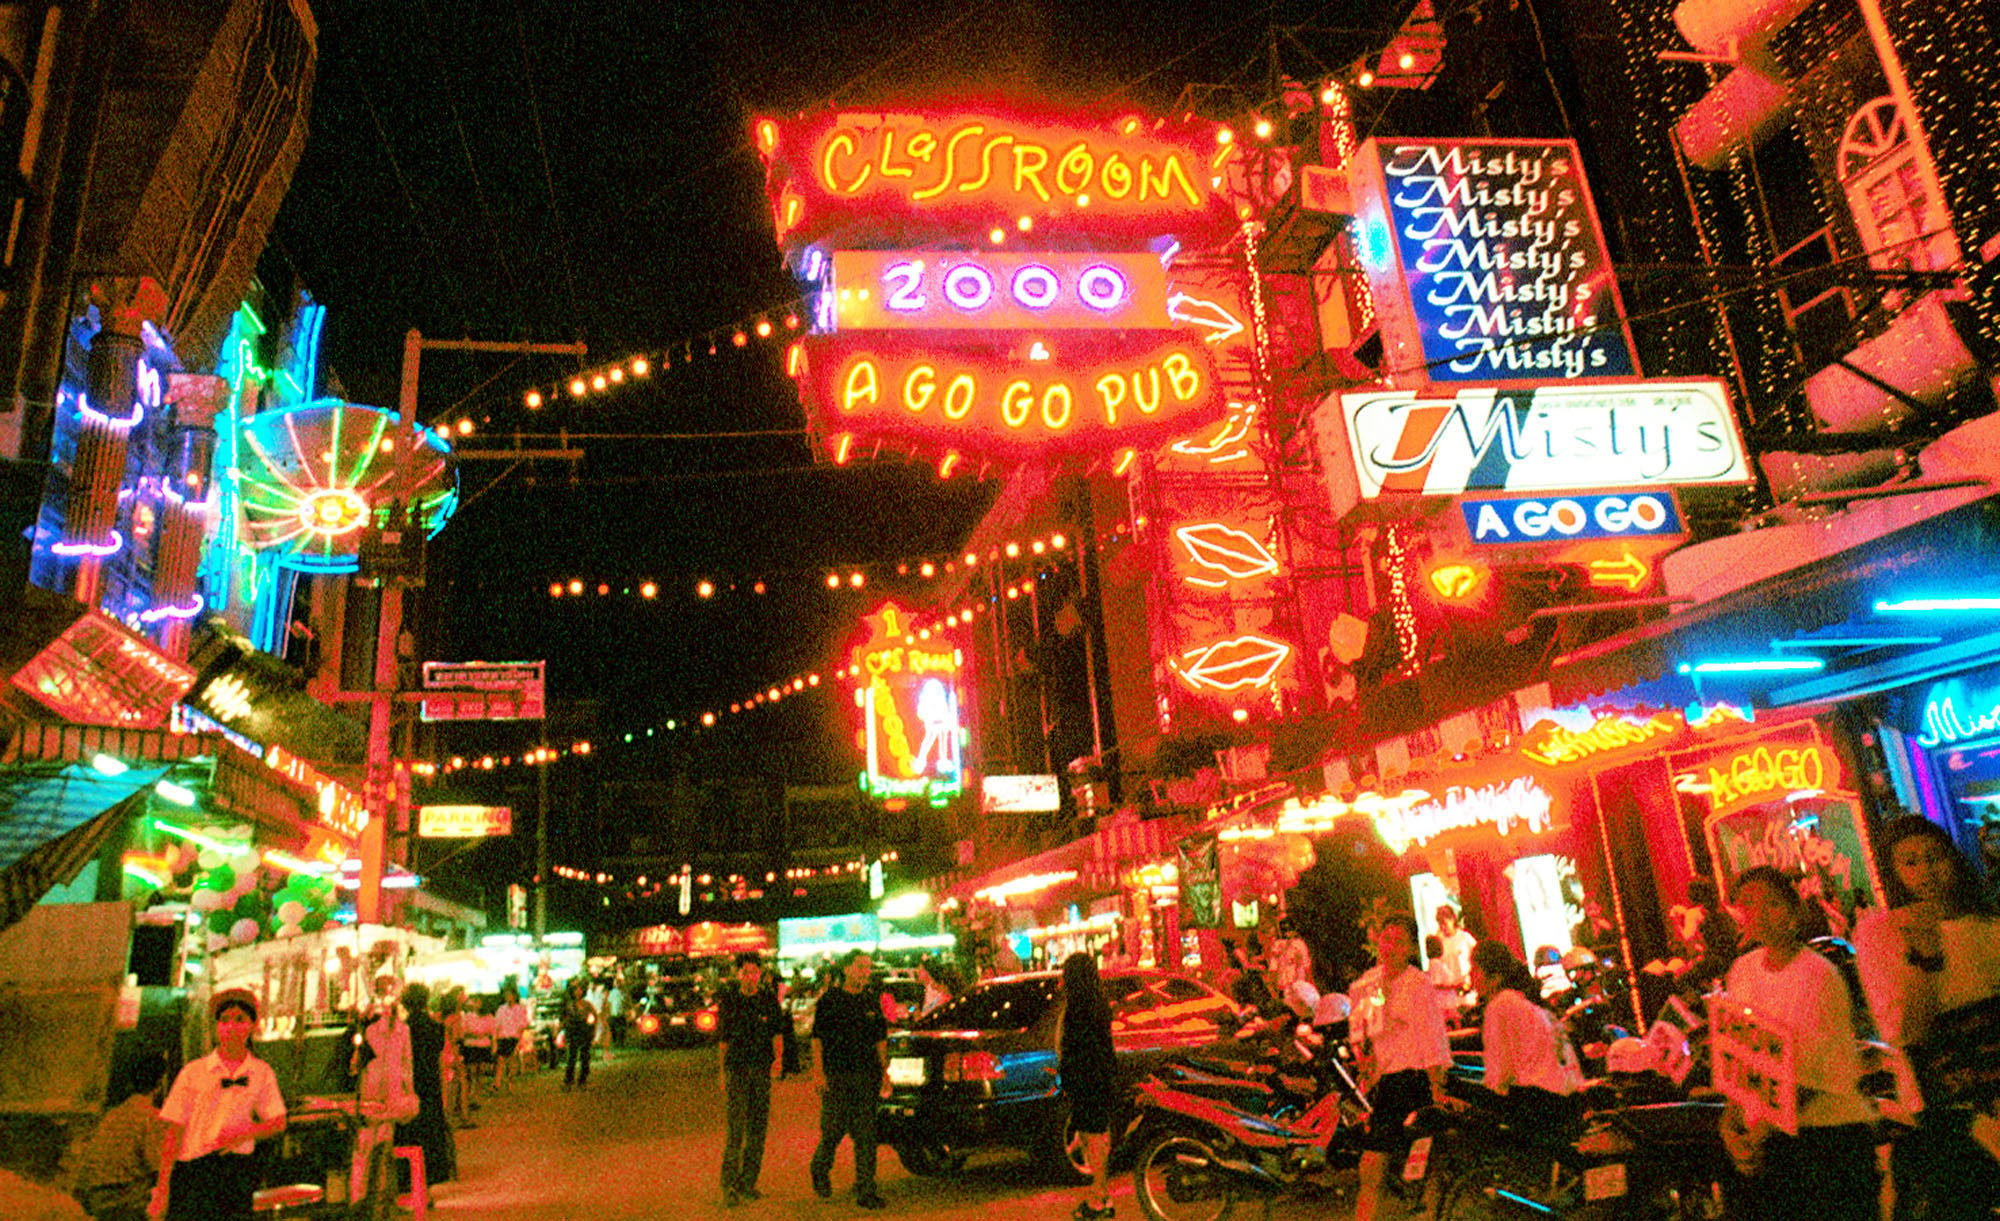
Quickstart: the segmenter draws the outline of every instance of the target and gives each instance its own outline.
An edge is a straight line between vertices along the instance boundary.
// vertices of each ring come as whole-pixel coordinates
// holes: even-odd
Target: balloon
[[[252,892],[238,896],[230,908],[238,918],[255,920],[260,920],[269,914],[269,902],[259,893]]]
[[[309,913],[301,922],[302,931],[309,933],[318,931],[328,923],[328,916],[318,913]]]
[[[212,933],[227,936],[236,918],[230,912],[223,910],[217,910],[209,913],[206,919],[206,925]]]
[[[300,936],[302,931],[300,926],[296,924],[286,924],[277,929],[275,936],[280,939],[286,939]]]
[[[231,944],[227,935],[215,933],[210,933],[206,940],[206,947],[209,952],[213,953],[227,948]]]
[[[229,942],[238,945],[248,945],[256,940],[261,926],[255,919],[238,919],[229,931]]]
[[[236,871],[228,864],[220,864],[209,870],[198,885],[227,894],[234,890],[237,884]]]
[[[286,925],[298,925],[307,913],[308,909],[305,903],[295,900],[291,900],[282,903],[277,907],[276,912],[277,920]]]
[[[195,911],[204,913],[211,912],[223,904],[224,898],[218,891],[198,888],[191,892],[189,901],[190,905]]]

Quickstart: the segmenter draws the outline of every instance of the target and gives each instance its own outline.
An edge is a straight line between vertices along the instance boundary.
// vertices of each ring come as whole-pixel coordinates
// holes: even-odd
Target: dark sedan
[[[1051,972],[1006,976],[987,981],[890,1035],[889,1096],[880,1104],[878,1134],[913,1174],[940,1174],[958,1169],[968,1149],[995,1146],[1021,1146],[1055,1178],[1080,1181],[1081,1142],[1072,1128],[1057,1069],[1056,1030],[1062,1007],[1061,975]],[[1108,971],[1103,979],[1113,1016],[1113,1038],[1126,1090],[1162,1060],[1205,1047],[1231,1035],[1240,1023],[1237,1007],[1226,995],[1193,978],[1165,971]],[[1114,1113],[1112,1132],[1123,1131],[1125,1116]]]
[[[719,1014],[711,998],[698,982],[692,979],[668,979],[655,984],[638,1006],[632,1021],[632,1035],[640,1046],[671,1047],[705,1044],[715,1040],[719,1027]]]

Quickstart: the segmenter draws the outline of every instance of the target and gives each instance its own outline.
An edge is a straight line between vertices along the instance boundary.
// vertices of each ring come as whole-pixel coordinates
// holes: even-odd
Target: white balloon
[[[296,937],[302,934],[302,928],[297,923],[284,923],[277,931],[275,936],[280,939]]]
[[[224,899],[221,893],[210,889],[197,889],[192,892],[189,902],[192,908],[197,911],[205,913],[215,910],[223,905]]]
[[[288,925],[297,925],[307,913],[307,906],[301,902],[294,900],[285,903],[278,907],[276,914],[281,924]]]
[[[255,941],[259,931],[259,921],[246,917],[235,922],[231,929],[229,936],[230,942],[237,945],[246,945]]]
[[[206,946],[208,951],[212,953],[228,948],[230,941],[228,936],[216,933],[211,933],[207,935]]]

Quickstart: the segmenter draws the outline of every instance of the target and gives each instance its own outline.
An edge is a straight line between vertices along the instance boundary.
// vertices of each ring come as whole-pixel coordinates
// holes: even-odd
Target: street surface
[[[559,1072],[541,1072],[515,1082],[512,1094],[485,1096],[476,1127],[458,1132],[461,1179],[438,1188],[433,1212],[454,1220],[543,1221],[584,1217],[609,1221],[683,1217],[784,1218],[892,1217],[1054,1221],[1068,1216],[1079,1196],[1075,1189],[1054,1187],[1031,1174],[1022,1154],[1002,1150],[976,1154],[956,1178],[917,1178],[905,1172],[891,1149],[880,1149],[878,1179],[889,1206],[882,1214],[869,1214],[853,1205],[851,1149],[844,1146],[833,1170],[834,1198],[823,1201],[812,1194],[805,1166],[817,1139],[817,1099],[808,1080],[790,1077],[774,1086],[772,1125],[760,1185],[764,1199],[724,1209],[717,1180],[724,1119],[712,1048],[663,1052],[623,1051],[610,1064],[597,1063],[588,1090],[563,1093]],[[1330,1200],[1283,1200],[1268,1215],[1275,1221],[1350,1215],[1351,1196]],[[1128,1173],[1114,1177],[1113,1201],[1120,1221],[1139,1221]],[[1262,1209],[1238,1206],[1237,1221],[1258,1221]]]

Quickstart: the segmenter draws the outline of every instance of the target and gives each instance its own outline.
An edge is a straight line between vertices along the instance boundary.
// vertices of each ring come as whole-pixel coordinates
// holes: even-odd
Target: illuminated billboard
[[[872,246],[915,229],[985,235],[991,227],[1006,233],[1055,233],[1148,238],[1171,233],[1190,245],[1223,240],[1233,233],[1239,220],[1235,207],[1215,185],[1239,153],[1222,126],[1199,120],[1170,121],[1132,115],[1033,115],[1018,107],[904,112],[828,112],[793,121],[761,119],[754,126],[755,143],[766,163],[768,189],[780,244],[790,248],[836,236]]]
[[[1449,497],[1470,491],[1512,492],[1567,491],[1582,487],[1643,489],[1749,483],[1752,476],[1727,392],[1720,381],[1699,381],[1547,386],[1531,389],[1465,388],[1443,397],[1408,391],[1372,390],[1339,395],[1340,421],[1321,418],[1321,444],[1345,451],[1326,457],[1337,503],[1399,495]],[[1359,486],[1344,486],[1344,468],[1354,471]]]
[[[1170,326],[1166,270],[1157,256],[1149,253],[1004,253],[933,251],[835,251],[828,260],[814,262],[832,275],[820,290],[833,294],[833,330],[1076,329],[1163,329]]]
[[[1396,140],[1367,141],[1351,163],[1357,246],[1380,319],[1389,379],[1399,384],[1434,382],[1514,383],[1636,377],[1641,373],[1627,332],[1610,261],[1574,142],[1561,140]]]
[[[962,656],[949,641],[939,638],[923,639],[913,634],[908,613],[894,602],[886,603],[864,619],[864,629],[850,653],[855,703],[861,718],[860,742],[866,760],[860,781],[865,794],[887,801],[922,801],[939,807],[963,791],[963,731],[959,717]]]

